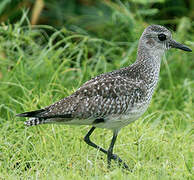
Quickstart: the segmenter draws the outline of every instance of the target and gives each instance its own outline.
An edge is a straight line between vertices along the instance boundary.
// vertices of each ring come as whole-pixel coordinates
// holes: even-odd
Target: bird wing
[[[130,79],[125,78],[118,75],[119,76],[113,76],[104,78],[102,77],[93,81],[89,82],[89,81],[84,84],[77,91],[71,95],[51,105],[39,110],[18,114],[18,116],[27,117],[31,117],[38,118],[38,120],[49,119],[56,119],[56,121],[70,122],[73,119],[96,119],[100,120],[110,115],[121,114],[125,113],[126,110],[134,105],[134,103],[141,101],[143,96],[145,92],[143,84],[141,81],[137,81]]]
[[[85,84],[73,94],[75,97],[75,99],[79,99],[79,101],[76,105],[75,117],[82,118],[102,118],[111,115],[116,114],[120,114],[125,113],[125,112],[129,107],[134,105],[134,103],[141,101],[144,96],[145,92],[145,88],[143,83],[140,81],[133,81],[135,80],[125,78],[118,75],[118,76],[109,77],[97,79],[97,80],[90,83]]]

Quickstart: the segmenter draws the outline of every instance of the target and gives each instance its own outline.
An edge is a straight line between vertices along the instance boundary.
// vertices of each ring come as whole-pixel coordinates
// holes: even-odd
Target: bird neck
[[[138,48],[137,55],[137,62],[142,62],[146,65],[147,63],[147,65],[160,66],[161,60],[162,55],[163,57],[164,51],[165,50],[154,48],[148,48],[143,45],[140,44]]]
[[[157,84],[157,83],[159,76],[161,60],[161,58],[164,52],[163,50],[148,49],[143,46],[140,45],[138,48],[137,59],[135,63],[136,64],[139,66],[139,70],[141,75],[148,84]]]

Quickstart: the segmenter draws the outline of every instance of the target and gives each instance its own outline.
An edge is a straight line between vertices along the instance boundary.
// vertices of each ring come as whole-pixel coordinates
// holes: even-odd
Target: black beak
[[[188,47],[180,43],[176,42],[176,41],[171,39],[169,42],[169,46],[172,48],[176,48],[186,51],[192,52],[192,50]]]

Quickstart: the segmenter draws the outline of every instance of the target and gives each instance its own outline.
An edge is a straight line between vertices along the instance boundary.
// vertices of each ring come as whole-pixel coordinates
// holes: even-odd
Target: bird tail
[[[42,114],[44,111],[45,113],[45,109],[41,109],[39,110],[33,111],[21,113],[22,114],[18,114],[15,116],[24,117],[39,117],[41,113]]]
[[[47,123],[46,122],[44,118],[32,117],[34,118],[31,118],[23,123],[27,126],[33,126],[43,124]]]
[[[67,123],[68,122],[73,118],[72,114],[54,114],[53,116],[52,112],[49,116],[48,113],[48,109],[42,109],[34,111],[33,111],[21,113],[22,114],[18,114],[15,116],[24,117],[30,117],[29,120],[24,123],[25,125],[30,126],[40,125],[40,124],[57,123],[64,122],[65,124],[65,120],[64,120],[65,118]]]
[[[40,109],[40,110],[33,111],[21,113],[22,114],[18,114],[15,116],[24,117],[32,117],[27,121],[23,123],[28,126],[33,126],[42,124],[46,123],[45,120],[45,118],[44,117],[40,117],[43,112],[45,111],[44,109]]]

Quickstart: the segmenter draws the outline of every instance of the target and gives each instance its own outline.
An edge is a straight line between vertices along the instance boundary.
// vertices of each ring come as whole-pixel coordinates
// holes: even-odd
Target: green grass
[[[192,179],[194,170],[193,159],[194,140],[193,131],[194,108],[193,104],[194,98],[194,67],[193,54],[177,50],[169,50],[163,59],[159,84],[148,111],[137,121],[122,129],[117,140],[114,151],[129,165],[133,172],[123,172],[114,162],[111,170],[107,169],[106,156],[85,144],[83,138],[90,128],[86,126],[79,126],[46,125],[28,128],[24,126],[22,118],[16,118],[15,114],[40,108],[48,105],[72,93],[83,83],[96,75],[126,66],[134,62],[136,57],[137,41],[146,25],[142,26],[142,22],[135,22],[128,32],[123,30],[129,28],[128,24],[118,27],[115,22],[111,22],[112,33],[109,40],[106,32],[105,39],[101,33],[100,38],[86,34],[73,33],[62,27],[60,31],[48,26],[40,26],[32,29],[27,25],[22,27],[23,19],[17,24],[0,27],[0,153],[0,179],[7,179],[113,179]],[[110,142],[112,134],[109,130],[97,129],[91,138],[98,144],[107,148]],[[192,48],[194,40],[194,36],[191,30],[188,35],[184,29],[180,33],[185,33],[184,38],[178,41],[188,40],[187,44]],[[177,40],[179,36],[175,33],[173,37]]]

